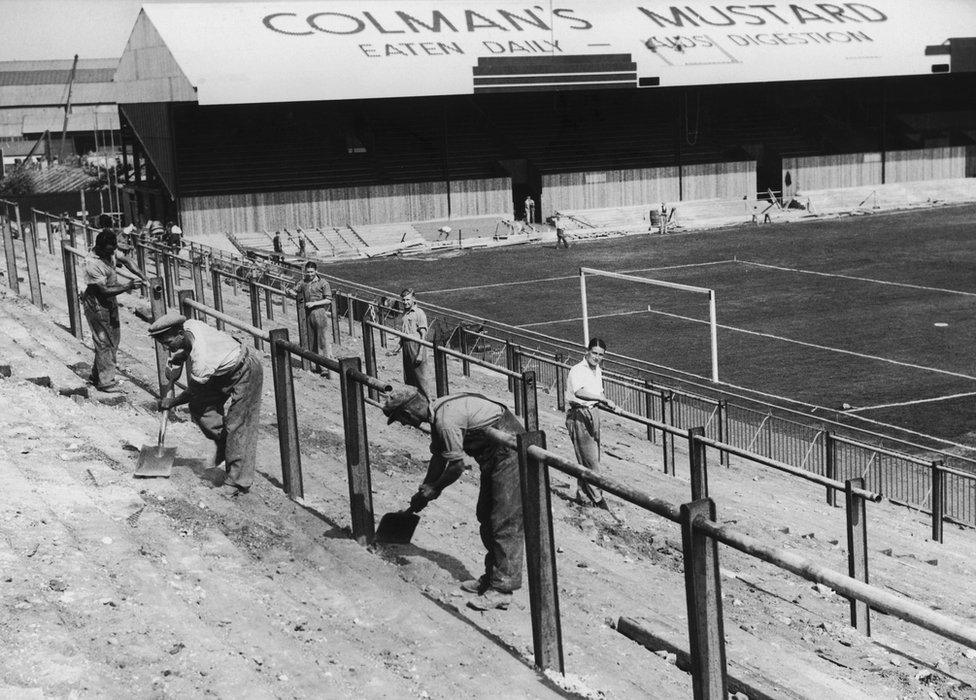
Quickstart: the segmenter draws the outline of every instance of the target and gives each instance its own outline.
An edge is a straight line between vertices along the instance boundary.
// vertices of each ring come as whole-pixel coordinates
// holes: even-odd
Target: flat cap
[[[160,335],[175,327],[180,326],[186,322],[187,318],[177,312],[171,311],[157,319],[148,327],[148,335],[153,336]]]
[[[426,412],[426,406],[421,406],[422,403],[426,403],[426,398],[413,387],[401,387],[393,390],[387,397],[382,407],[383,412],[388,418],[388,424],[393,423],[396,419],[398,414],[415,410],[417,413]]]

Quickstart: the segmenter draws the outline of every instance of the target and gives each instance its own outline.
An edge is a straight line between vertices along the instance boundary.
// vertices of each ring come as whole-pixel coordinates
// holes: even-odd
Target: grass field
[[[862,416],[957,440],[976,430],[976,367],[971,350],[976,331],[976,205],[666,236],[636,236],[580,244],[567,251],[541,246],[479,251],[440,260],[392,259],[330,266],[335,275],[392,290],[412,285],[420,300],[579,342],[582,336],[578,267],[586,266],[715,289],[717,304],[720,379],[725,383],[832,408],[850,403]],[[709,375],[707,308],[705,297],[612,280],[588,278],[590,332],[605,338],[613,351],[705,377]]]

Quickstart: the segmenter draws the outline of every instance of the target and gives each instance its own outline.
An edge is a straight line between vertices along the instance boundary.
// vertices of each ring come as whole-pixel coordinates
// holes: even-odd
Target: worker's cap
[[[174,328],[180,327],[186,322],[187,318],[176,312],[168,312],[153,322],[148,329],[148,334],[153,337],[161,335]]]
[[[450,226],[444,226],[439,229],[440,234],[441,233],[445,233],[443,234],[451,233],[452,229]]]
[[[393,423],[402,413],[410,413],[420,417],[426,417],[428,406],[427,399],[414,388],[410,387],[395,388],[387,397],[381,409],[388,418],[388,424]]]

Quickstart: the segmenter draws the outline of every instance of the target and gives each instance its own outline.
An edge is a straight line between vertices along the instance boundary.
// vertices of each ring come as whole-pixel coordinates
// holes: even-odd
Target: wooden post
[[[364,394],[363,386],[351,378],[350,371],[361,371],[361,360],[357,357],[339,359],[340,377],[350,502],[352,535],[362,545],[370,543],[375,536],[375,526],[373,509]]]
[[[829,431],[825,433],[825,476],[830,479],[837,480],[836,457],[836,443],[832,435]],[[837,506],[837,495],[836,490],[832,487],[828,486],[826,489],[826,503],[831,506]]]
[[[291,364],[291,356],[288,350],[280,345],[280,341],[288,341],[288,330],[283,328],[269,330],[271,355],[280,456],[282,471],[282,480],[284,489],[292,499],[304,497],[300,447],[298,433],[293,378]]]
[[[299,294],[296,300],[296,309],[299,345],[306,350],[310,350],[309,341],[309,329],[307,315],[307,311],[305,307],[305,298],[303,294]],[[310,368],[310,362],[303,357],[300,361],[301,368],[307,372]]]
[[[866,517],[866,501],[852,492],[854,488],[864,489],[865,483],[864,477],[845,480],[845,496],[849,576],[864,583],[869,583]],[[866,636],[871,636],[870,625],[870,607],[862,601],[850,598],[851,625]]]
[[[647,419],[652,420],[654,415],[653,411],[655,394],[653,392],[653,384],[649,379],[644,379],[644,408]],[[649,425],[646,428],[647,440],[651,442],[656,442],[656,429]]]
[[[524,371],[519,383],[521,398],[521,402],[523,409],[523,421],[527,431],[535,431],[539,430],[536,375],[534,371]]]
[[[20,292],[15,253],[15,248],[9,221],[5,216],[0,216],[0,229],[2,229],[3,242],[6,261],[6,269],[8,286],[16,295]]]
[[[74,222],[63,215],[60,219],[60,227],[62,240],[64,237],[65,232],[67,232],[68,238],[72,247],[76,247],[76,230]]]
[[[505,340],[505,365],[508,370],[514,371],[513,346],[510,340]],[[508,392],[515,392],[515,381],[510,375],[508,378]]]
[[[176,292],[172,275],[172,266],[168,254],[162,253],[162,262],[163,272],[162,277],[165,289],[167,304],[172,307],[176,305]]]
[[[55,252],[53,238],[50,224],[46,223],[46,234],[47,246],[49,254],[53,256]],[[39,236],[39,234],[37,210],[31,207],[31,226],[35,236]]]
[[[205,303],[205,289],[202,265],[202,256],[194,256],[191,260],[191,274],[195,296],[200,303]]]
[[[40,309],[44,309],[36,252],[36,243],[33,230],[19,227],[24,247],[32,303]]]
[[[676,475],[675,463],[674,436],[671,432],[665,432],[662,437],[662,449],[664,464],[664,474]],[[673,408],[673,392],[670,390],[661,390],[660,395],[662,419],[663,424],[674,427]]]
[[[80,340],[83,338],[82,324],[81,319],[82,315],[77,282],[77,275],[74,254],[67,250],[69,244],[67,240],[61,239],[62,262],[65,280],[65,286],[70,330],[73,336]]]
[[[365,369],[366,374],[372,377],[377,377],[377,367],[375,341],[373,329],[369,324],[368,320],[365,316],[362,321],[362,330],[363,346]],[[371,387],[367,389],[369,398],[373,400],[378,400],[379,396],[379,391]]]
[[[704,427],[694,427],[689,429],[689,457],[692,500],[697,501],[708,498],[708,489],[706,447],[698,438],[704,437],[705,431]]]
[[[718,441],[727,444],[730,436],[729,431],[728,408],[728,402],[724,399],[719,399],[717,408],[718,430]],[[719,450],[719,464],[725,466],[729,466],[730,462],[728,453],[723,450]]]
[[[144,273],[148,275],[146,252],[144,243],[136,237],[134,244],[134,248],[136,252],[136,261],[138,266]],[[140,288],[140,295],[145,299],[148,295],[148,290],[145,285]]]
[[[270,289],[264,288],[265,308],[265,312],[267,320],[274,320],[274,314],[272,293]]]
[[[262,328],[261,308],[260,299],[260,291],[256,284],[253,280],[248,280],[248,287],[251,316],[251,324],[257,328]],[[262,340],[256,336],[253,339],[254,347],[258,350],[262,350]]]
[[[932,481],[931,488],[932,535],[932,539],[940,543],[943,543],[943,530],[944,508],[945,500],[944,496],[945,484],[945,473],[941,468],[944,464],[942,460],[932,461],[931,470]]]
[[[449,393],[449,382],[448,373],[447,356],[440,345],[435,344],[432,349],[434,363],[435,377],[435,386],[436,394],[438,398],[445,396]]]
[[[213,307],[218,311],[223,312],[223,291],[221,271],[218,267],[211,267]],[[224,323],[221,319],[216,319],[216,326],[218,330],[224,330]]]
[[[522,390],[520,381],[516,378],[510,377],[509,379],[513,396],[514,412],[516,416],[524,417],[524,407],[522,404]],[[520,373],[519,347],[511,344],[509,346],[511,353],[509,365],[509,369],[513,372]]]
[[[331,329],[333,337],[333,343],[337,345],[341,342],[341,336],[339,322],[340,318],[338,308],[338,303],[339,293],[334,291],[332,294],[332,302],[330,306],[331,324]]]
[[[157,277],[149,280],[150,301],[152,316],[154,320],[162,317],[166,312],[166,301],[163,280]],[[168,352],[157,340],[154,344],[156,357],[159,388],[159,397],[162,397],[163,389],[169,384],[166,375]]]
[[[553,533],[549,473],[546,465],[531,457],[528,451],[529,446],[546,447],[545,434],[540,430],[517,435],[517,440],[526,552],[526,570],[528,580],[535,666],[544,671],[551,669],[564,674],[564,666],[558,591],[556,556]]]
[[[471,377],[470,363],[468,359],[468,354],[467,335],[463,323],[458,324],[459,349],[463,357],[461,362],[462,366],[462,375],[466,377]]]
[[[563,364],[565,359],[565,355],[561,353],[556,353],[554,357],[555,361],[555,368],[556,380],[555,384],[557,409],[562,412],[566,412],[566,399],[565,394],[566,388],[567,374]]]
[[[715,520],[715,507],[712,499],[703,499],[681,505],[681,523],[692,681],[694,700],[727,700],[727,690],[724,629],[718,557],[718,543],[695,528],[695,519]]]
[[[94,243],[94,237],[91,228],[84,223],[80,224],[82,225],[84,235],[85,236],[86,244],[89,249],[93,247]]]

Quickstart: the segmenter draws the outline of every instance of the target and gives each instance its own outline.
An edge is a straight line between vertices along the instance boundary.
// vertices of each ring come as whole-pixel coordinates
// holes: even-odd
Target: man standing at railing
[[[404,311],[401,321],[401,331],[406,337],[401,337],[399,346],[387,354],[392,355],[403,350],[404,383],[415,387],[429,400],[433,395],[429,388],[429,367],[427,347],[409,338],[415,337],[426,341],[428,326],[428,322],[425,312],[417,306],[413,288],[405,288],[400,295]]]
[[[566,426],[579,464],[593,471],[599,471],[601,451],[600,418],[599,404],[615,412],[619,409],[604,393],[601,365],[606,353],[606,344],[601,338],[593,337],[589,341],[584,359],[571,368],[567,377],[566,396],[567,409]],[[609,508],[599,487],[578,479],[575,502],[581,505],[593,505],[605,509]]]
[[[317,270],[317,263],[310,261],[305,263],[303,279],[292,288],[297,297],[297,303],[303,304],[306,312],[308,334],[311,351],[332,358],[330,320],[331,316],[332,294],[331,286],[326,279],[319,276]],[[311,371],[329,378],[330,374],[328,369],[314,364]]]
[[[418,428],[424,422],[431,424],[431,456],[424,481],[411,500],[410,511],[418,512],[469,469],[480,467],[480,488],[476,511],[482,541],[487,551],[484,559],[485,571],[480,577],[460,584],[463,590],[478,595],[467,604],[477,610],[508,609],[513,592],[521,587],[524,539],[518,458],[516,452],[506,446],[493,443],[484,435],[484,429],[490,427],[513,434],[525,433],[525,427],[504,405],[474,393],[448,395],[431,402],[413,388],[402,388],[391,393],[382,407],[390,423],[397,422]]]
[[[167,368],[167,379],[175,384],[186,365],[187,389],[173,397],[164,396],[159,402],[160,411],[188,403],[191,417],[205,436],[216,443],[215,466],[225,465],[226,477],[220,485],[230,488],[232,497],[249,491],[254,479],[263,377],[263,367],[256,351],[228,334],[197,320],[190,320],[175,312],[169,312],[152,323],[147,332],[170,352]]]
[[[143,282],[133,281],[123,284],[119,282],[116,268],[120,261],[117,252],[118,239],[114,230],[106,228],[97,234],[94,247],[82,263],[84,290],[80,295],[80,300],[92,333],[95,354],[89,380],[100,392],[118,394],[125,393],[116,380],[117,355],[121,334],[117,296],[137,288]],[[129,262],[128,267],[144,280],[146,276]]]

